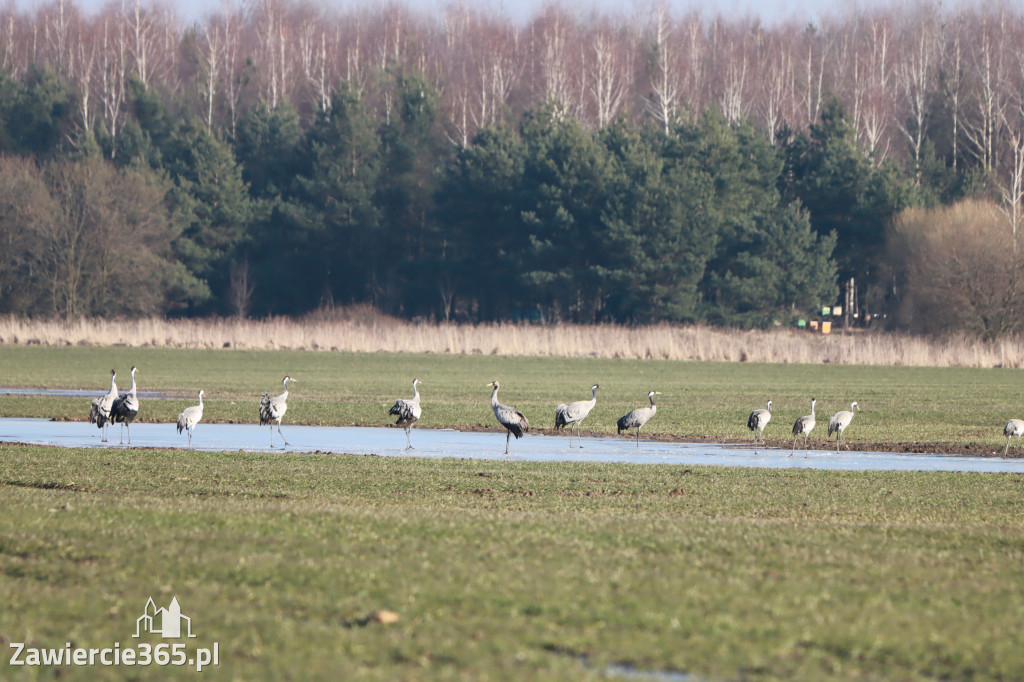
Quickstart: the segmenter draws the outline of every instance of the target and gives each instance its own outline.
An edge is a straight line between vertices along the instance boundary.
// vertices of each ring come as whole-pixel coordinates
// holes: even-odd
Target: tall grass
[[[459,354],[550,357],[581,357],[772,363],[962,367],[1024,367],[1024,337],[1016,335],[985,343],[965,333],[934,339],[894,333],[833,333],[828,335],[785,328],[764,331],[667,324],[639,327],[605,324],[590,325],[462,324],[408,322],[360,308],[330,315],[313,315],[300,319],[278,317],[261,320],[219,318],[170,320],[155,318],[142,319],[31,320],[12,316],[0,318],[0,345],[96,346],[263,350],[298,350]]]

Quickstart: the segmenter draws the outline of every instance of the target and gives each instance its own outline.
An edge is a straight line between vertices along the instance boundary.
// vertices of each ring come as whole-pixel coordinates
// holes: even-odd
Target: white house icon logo
[[[175,596],[167,608],[161,608],[157,609],[151,596],[147,602],[143,616],[137,618],[137,628],[134,637],[138,638],[144,632],[155,634],[161,634],[163,638],[181,638],[183,621],[185,626],[186,636],[190,638],[196,637],[191,630],[191,619],[181,614],[180,606]]]

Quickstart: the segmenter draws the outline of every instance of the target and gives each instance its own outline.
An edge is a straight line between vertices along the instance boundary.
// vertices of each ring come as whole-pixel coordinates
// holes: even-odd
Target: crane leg
[[[405,431],[405,433],[407,437],[407,448],[405,449],[413,449],[413,446],[411,444],[410,432],[410,428],[406,426]]]
[[[290,444],[283,435],[283,433],[280,428],[280,423],[278,426],[278,430],[279,434],[284,442],[285,445],[290,445]]]
[[[509,450],[511,434],[511,430],[507,432],[506,444],[506,448],[505,455],[509,454]]]

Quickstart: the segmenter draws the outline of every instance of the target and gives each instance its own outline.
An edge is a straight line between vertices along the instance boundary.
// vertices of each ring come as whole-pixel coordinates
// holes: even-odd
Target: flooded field
[[[829,470],[902,470],[1024,473],[1024,459],[907,453],[818,450],[805,451],[730,444],[686,443],[640,441],[639,448],[632,439],[589,437],[583,438],[583,448],[569,446],[569,438],[532,435],[512,441],[510,455],[505,455],[505,432],[464,432],[452,430],[412,429],[413,450],[405,450],[405,436],[401,428],[285,426],[282,430],[290,445],[271,449],[269,428],[250,424],[199,424],[194,431],[193,444],[197,450],[222,451],[270,451],[499,460],[609,462],[734,466],[772,468],[807,468]],[[0,418],[0,441],[71,447],[146,448],[187,447],[187,437],[176,432],[175,424],[136,423],[131,428],[131,445],[121,445],[120,424],[109,427],[109,442],[101,442],[101,431],[88,422],[57,422],[44,419]],[[282,443],[275,430],[274,445]]]

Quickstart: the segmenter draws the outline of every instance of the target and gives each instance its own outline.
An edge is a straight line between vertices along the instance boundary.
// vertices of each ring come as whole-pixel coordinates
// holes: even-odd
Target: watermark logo
[[[194,667],[198,673],[209,665],[219,665],[219,643],[214,642],[212,647],[196,648],[190,652],[183,641],[173,644],[164,642],[154,645],[143,642],[133,647],[122,647],[119,641],[113,647],[101,648],[85,648],[75,647],[69,642],[62,648],[36,648],[13,642],[9,646],[15,651],[10,659],[10,666],[133,666],[166,665]],[[165,639],[187,639],[197,637],[192,631],[192,619],[182,613],[178,600],[175,596],[166,608],[157,608],[151,596],[144,607],[143,615],[136,619],[136,631],[132,638],[141,638],[144,634],[159,635]]]
[[[191,632],[191,618],[182,614],[176,597],[172,598],[170,605],[166,608],[157,608],[151,596],[144,609],[144,614],[136,620],[136,631],[133,637],[138,638],[145,632],[159,634],[164,638],[182,638],[182,624],[185,624],[185,631],[189,639],[197,636]]]

